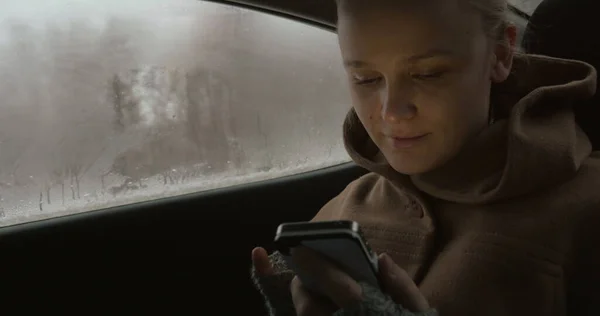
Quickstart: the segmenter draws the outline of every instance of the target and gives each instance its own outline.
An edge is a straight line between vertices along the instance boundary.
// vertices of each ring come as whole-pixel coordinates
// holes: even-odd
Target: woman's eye
[[[442,77],[444,74],[443,70],[438,72],[435,72],[419,74],[414,74],[410,75],[415,79],[420,80],[425,80],[436,79]]]
[[[382,79],[382,77],[363,78],[355,77],[354,78],[354,83],[358,85],[373,85],[379,83]]]

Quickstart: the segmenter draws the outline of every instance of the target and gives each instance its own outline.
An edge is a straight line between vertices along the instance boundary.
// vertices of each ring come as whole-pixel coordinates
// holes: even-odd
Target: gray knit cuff
[[[254,265],[251,270],[251,277],[255,286],[264,298],[266,308],[269,316],[296,316],[295,308],[291,297],[290,286],[291,282],[295,275],[294,272],[287,267],[283,258],[279,252],[275,252],[269,256],[275,271],[275,275],[265,277],[257,275]]]
[[[333,316],[438,316],[437,312],[434,308],[424,312],[415,313],[408,310],[397,304],[387,295],[383,293],[378,289],[365,283],[360,283],[363,291],[363,300],[345,309],[338,310]]]

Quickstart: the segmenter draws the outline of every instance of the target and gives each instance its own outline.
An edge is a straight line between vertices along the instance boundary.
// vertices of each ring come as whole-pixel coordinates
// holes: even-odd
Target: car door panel
[[[218,304],[223,304],[223,315],[264,315],[262,300],[249,282],[250,250],[259,245],[270,247],[277,225],[282,222],[308,220],[330,199],[343,190],[348,183],[364,174],[365,170],[351,163],[307,173],[268,181],[110,209],[2,228],[0,232],[0,251],[2,255],[3,287],[12,291],[2,298],[2,305],[9,310],[24,311],[51,311],[64,309],[74,312],[80,304],[66,305],[65,299],[108,312],[120,307],[140,315],[159,310],[177,311],[186,314],[192,311],[219,310]],[[34,297],[37,304],[27,304]]]

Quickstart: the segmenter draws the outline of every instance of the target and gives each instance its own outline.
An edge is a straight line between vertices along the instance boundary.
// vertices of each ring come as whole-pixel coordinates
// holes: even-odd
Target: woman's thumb
[[[274,270],[270,260],[267,252],[264,248],[260,247],[255,247],[252,252],[252,261],[258,275],[261,276],[270,276],[275,274]]]
[[[390,257],[386,254],[381,254],[379,257],[379,274],[383,289],[395,302],[414,312],[421,312],[429,309],[429,304],[414,282],[406,272],[405,270],[396,265]]]

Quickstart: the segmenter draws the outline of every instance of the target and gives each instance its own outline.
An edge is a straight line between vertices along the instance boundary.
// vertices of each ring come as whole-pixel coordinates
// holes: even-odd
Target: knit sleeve
[[[257,275],[254,265],[251,271],[251,275],[254,285],[263,297],[267,311],[269,316],[295,316],[296,314],[290,291],[290,285],[295,274],[286,265],[282,255],[278,252],[273,252],[269,257],[276,273],[271,276],[266,276],[266,277]]]
[[[339,310],[333,316],[437,316],[438,314],[434,308],[427,311],[415,313],[410,311],[395,303],[389,296],[384,294],[380,290],[365,283],[360,283],[363,290],[363,300],[347,308]]]

